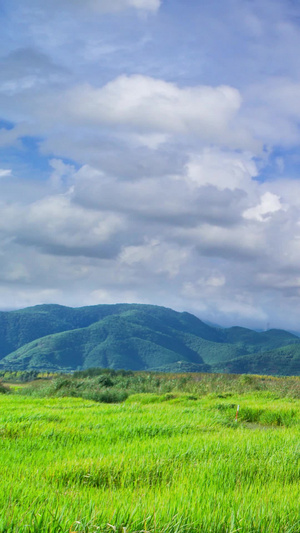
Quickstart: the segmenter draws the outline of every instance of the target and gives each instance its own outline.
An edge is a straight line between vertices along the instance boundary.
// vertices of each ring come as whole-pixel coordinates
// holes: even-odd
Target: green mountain
[[[300,375],[300,344],[293,344],[278,348],[274,350],[255,354],[248,355],[214,365],[213,370],[217,372],[232,373],[242,374],[243,373],[269,375]]]
[[[237,345],[243,350],[250,352],[272,350],[285,345],[299,342],[299,337],[293,334],[283,330],[273,329],[263,332],[257,332],[246,328],[238,327],[233,327],[223,330],[224,334],[223,340],[228,343]]]
[[[58,305],[43,305],[15,311],[0,313],[0,368],[14,370],[34,370],[69,371],[94,367],[122,368],[136,370],[154,369],[158,371],[180,372],[193,371],[212,371],[241,372],[270,373],[275,374],[300,373],[299,360],[287,367],[285,348],[300,350],[300,338],[293,334],[280,330],[272,330],[265,332],[257,332],[244,328],[236,327],[225,329],[206,324],[190,313],[180,313],[163,307],[138,304],[118,304],[114,305],[101,305],[78,308],[70,308]]]

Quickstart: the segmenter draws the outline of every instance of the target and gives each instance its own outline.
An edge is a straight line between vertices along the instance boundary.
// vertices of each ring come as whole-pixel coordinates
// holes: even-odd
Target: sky
[[[0,309],[13,309],[44,303],[78,306],[123,302],[150,303],[196,314],[199,318],[225,326],[238,325],[262,329],[277,327],[300,331],[300,4],[295,0],[59,0],[0,0]]]

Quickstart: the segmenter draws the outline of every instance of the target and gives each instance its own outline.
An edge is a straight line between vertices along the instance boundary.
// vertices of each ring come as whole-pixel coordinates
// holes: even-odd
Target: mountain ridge
[[[184,368],[192,371],[235,372],[242,369],[242,372],[282,374],[286,371],[300,374],[300,358],[298,366],[298,350],[300,352],[300,338],[293,334],[284,330],[274,329],[262,332],[236,326],[225,328],[209,325],[187,311],[181,313],[165,307],[146,304],[120,304],[103,304],[75,308],[54,304],[44,304],[14,311],[0,311],[0,369],[15,370],[32,370],[69,371],[88,368],[94,366],[101,366],[115,369],[180,371]],[[293,364],[287,364],[292,356]]]

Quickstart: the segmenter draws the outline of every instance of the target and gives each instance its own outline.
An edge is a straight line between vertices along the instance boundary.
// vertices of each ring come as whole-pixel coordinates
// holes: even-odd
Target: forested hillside
[[[72,308],[56,305],[42,305],[15,311],[0,313],[0,368],[16,370],[33,370],[70,371],[94,367],[100,367],[116,369],[175,371],[213,371],[299,375],[300,338],[293,334],[280,330],[271,330],[264,332],[257,332],[246,328],[236,327],[226,329],[210,326],[188,312],[180,313],[164,307],[138,304],[117,304]]]

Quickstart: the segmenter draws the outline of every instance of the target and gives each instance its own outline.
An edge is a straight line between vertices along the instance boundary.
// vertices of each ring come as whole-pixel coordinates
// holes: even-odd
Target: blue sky
[[[283,327],[297,330],[300,298],[300,55],[300,4],[287,0],[229,0],[225,1],[127,0],[2,0],[0,7],[1,26],[0,43],[0,296],[2,309],[53,302],[76,306],[101,303],[130,302],[152,303],[190,311],[205,319],[225,325],[238,324],[253,327]]]

